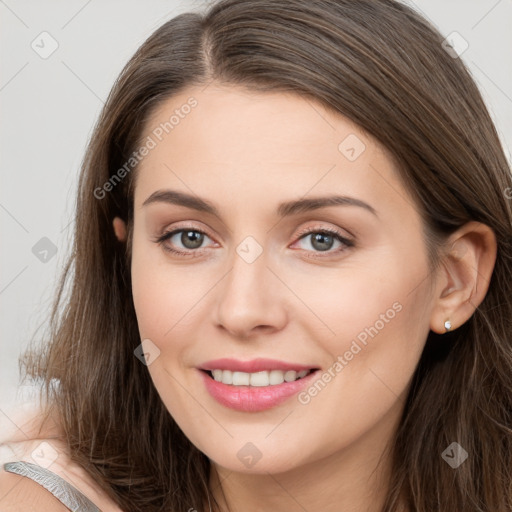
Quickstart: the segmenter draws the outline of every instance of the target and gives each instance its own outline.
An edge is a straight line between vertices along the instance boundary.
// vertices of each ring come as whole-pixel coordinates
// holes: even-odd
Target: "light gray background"
[[[18,387],[18,356],[37,328],[47,320],[53,291],[70,242],[75,191],[80,164],[89,135],[111,87],[121,69],[138,47],[157,27],[181,12],[201,9],[206,4],[200,1],[70,0],[65,2],[44,0],[0,0],[1,48],[0,102],[1,107],[0,270],[0,326],[1,330],[0,383],[0,425],[8,420],[4,411],[30,397],[30,387]],[[461,57],[468,65],[482,92],[497,126],[509,160],[512,141],[512,0],[418,0],[406,2],[422,12],[447,36],[455,30],[470,44]],[[42,31],[48,32],[58,43],[58,49],[45,60],[31,47],[33,41],[39,42]],[[57,246],[57,254],[44,263],[33,254],[32,248],[44,236]]]

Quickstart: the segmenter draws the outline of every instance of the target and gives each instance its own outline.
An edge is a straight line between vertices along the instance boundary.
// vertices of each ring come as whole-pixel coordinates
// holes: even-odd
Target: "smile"
[[[313,369],[309,370],[302,370],[299,374],[307,373],[301,377],[294,371],[285,372],[277,370],[251,373],[239,372],[231,372],[231,376],[224,370],[216,370],[217,380],[211,371],[203,370],[198,371],[208,394],[220,405],[233,410],[243,412],[260,412],[276,407],[296,395],[310,385],[319,370]],[[223,383],[225,378],[227,382],[231,379],[231,383]],[[275,384],[269,383],[272,378]]]
[[[219,369],[215,369],[209,372],[213,379],[218,382],[228,385],[237,386],[251,386],[256,387],[273,386],[281,384],[284,382],[291,382],[303,378],[314,370],[303,370],[299,372],[291,370],[285,371],[279,370],[263,371],[252,373]]]

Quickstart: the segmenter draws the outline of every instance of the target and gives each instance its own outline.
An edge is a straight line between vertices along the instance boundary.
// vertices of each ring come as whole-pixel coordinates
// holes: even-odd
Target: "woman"
[[[74,251],[63,277],[52,316],[52,338],[45,354],[26,359],[29,374],[45,379],[46,430],[63,444],[56,457],[67,457],[91,487],[75,485],[90,500],[89,509],[136,511],[321,510],[416,511],[511,511],[512,426],[511,290],[512,222],[510,169],[481,95],[461,61],[443,48],[443,37],[414,11],[395,1],[220,0],[203,15],[186,13],[164,24],[139,49],[120,75],[101,114],[84,160],[78,194]],[[38,467],[10,465],[2,484],[27,485]],[[67,278],[72,280],[69,298],[62,295]]]

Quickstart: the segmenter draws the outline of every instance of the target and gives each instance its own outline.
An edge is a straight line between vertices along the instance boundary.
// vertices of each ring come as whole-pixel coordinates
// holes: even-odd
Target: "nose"
[[[231,269],[217,287],[216,318],[217,326],[239,339],[247,339],[263,333],[269,334],[281,330],[286,325],[287,319],[286,288],[273,271],[269,268],[267,255],[264,250],[254,261],[246,260],[234,250]]]

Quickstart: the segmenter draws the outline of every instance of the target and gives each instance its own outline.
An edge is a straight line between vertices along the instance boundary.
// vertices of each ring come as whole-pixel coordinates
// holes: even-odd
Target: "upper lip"
[[[225,370],[237,371],[249,373],[253,373],[268,370],[295,371],[309,370],[319,368],[315,366],[288,362],[273,359],[259,358],[247,361],[238,360],[230,358],[222,358],[205,362],[201,366],[197,367],[201,370],[212,370],[216,369]]]

